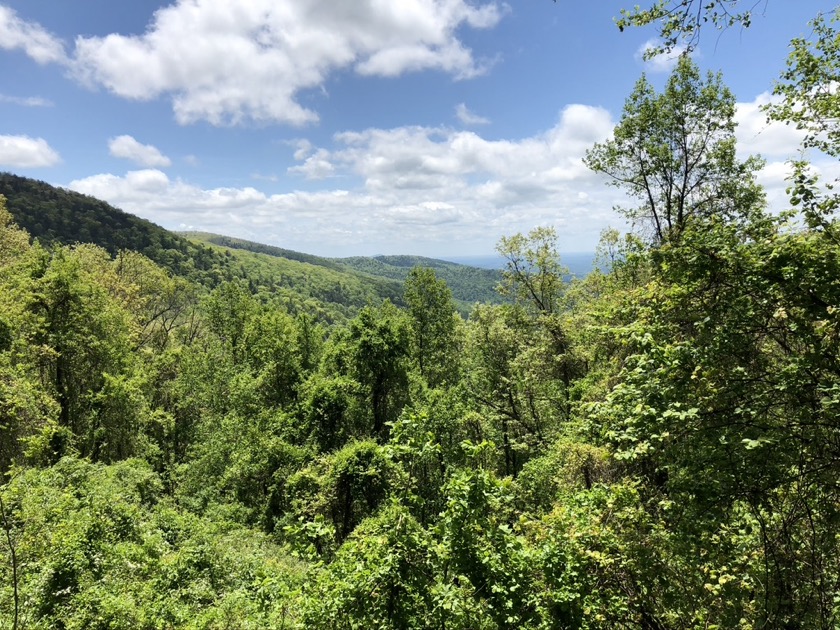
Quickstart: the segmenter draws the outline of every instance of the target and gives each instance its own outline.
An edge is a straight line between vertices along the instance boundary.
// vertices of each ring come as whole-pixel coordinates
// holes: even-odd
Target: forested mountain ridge
[[[178,233],[190,240],[217,245],[232,249],[240,249],[256,253],[265,254],[269,256],[302,262],[335,270],[340,267],[330,259],[283,248],[259,243],[238,238],[204,232],[187,231]]]
[[[17,224],[44,244],[92,243],[102,247],[113,255],[122,250],[138,251],[176,274],[212,286],[229,277],[225,258],[208,248],[192,242],[153,223],[123,211],[93,197],[53,186],[41,181],[8,173],[0,173],[0,192],[6,199],[7,208]]]
[[[380,255],[373,257],[357,257],[334,259],[338,262],[346,266],[371,275],[388,277],[403,283],[413,268],[420,267],[433,269],[438,277],[446,282],[452,291],[455,299],[462,303],[472,305],[477,302],[488,303],[498,303],[502,301],[497,289],[502,279],[501,270],[483,269],[431,258],[405,255],[399,256]]]
[[[183,232],[184,237],[203,243],[213,244],[233,249],[239,249],[275,257],[307,263],[337,271],[356,271],[372,278],[391,280],[388,285],[400,287],[414,267],[433,268],[437,276],[447,283],[462,314],[467,315],[476,303],[502,303],[503,299],[496,290],[502,279],[501,271],[481,268],[420,256],[399,255],[366,257],[326,258],[221,235],[195,232]]]
[[[0,176],[0,190],[16,223],[44,244],[90,243],[101,247],[113,255],[124,250],[139,252],[175,274],[212,289],[222,282],[237,279],[245,282],[253,293],[282,293],[295,308],[308,308],[330,319],[348,316],[369,303],[388,299],[402,304],[402,284],[411,269],[401,267],[396,274],[388,265],[372,264],[366,270],[362,259],[352,266],[339,259],[333,260],[225,236],[197,233],[177,234],[123,211],[95,198],[52,186],[44,182],[3,172]],[[461,265],[424,259],[427,263],[446,270],[444,276],[453,283],[457,307],[465,314],[479,301],[498,302],[502,298],[493,290],[501,277],[499,272],[488,272]],[[257,257],[239,254],[235,250],[267,256],[276,260],[275,264]]]

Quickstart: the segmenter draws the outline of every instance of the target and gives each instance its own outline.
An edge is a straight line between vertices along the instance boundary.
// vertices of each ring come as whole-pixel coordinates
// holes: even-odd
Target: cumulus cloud
[[[750,102],[737,102],[735,118],[737,124],[736,133],[739,155],[759,154],[768,159],[793,159],[799,155],[801,144],[805,134],[794,126],[775,121],[769,121],[763,108],[774,100],[770,93],[764,92]]]
[[[518,140],[487,140],[475,132],[423,127],[403,127],[387,130],[376,129],[338,134],[336,139],[340,147],[327,155],[332,161],[346,164],[353,171],[364,178],[367,188],[429,189],[475,177],[503,182],[506,191],[504,203],[510,201],[510,194],[529,195],[532,190],[545,191],[575,181],[594,177],[580,161],[584,153],[594,142],[605,139],[613,129],[613,121],[605,109],[581,105],[570,105],[562,111],[558,124],[542,134]]]
[[[303,175],[308,179],[315,180],[323,179],[332,175],[335,173],[335,167],[330,160],[329,152],[323,149],[319,149],[312,155],[306,156],[306,152],[299,148],[295,153],[296,159],[304,159],[303,164],[288,169],[288,173],[295,173]]]
[[[605,109],[577,104],[564,107],[553,127],[524,138],[492,139],[476,131],[443,127],[409,126],[340,132],[321,147],[305,137],[286,142],[297,163],[287,174],[306,180],[306,189],[271,195],[252,187],[208,188],[168,176],[157,168],[131,171],[122,175],[102,174],[72,182],[70,186],[169,227],[185,225],[320,254],[337,256],[358,253],[362,243],[369,253],[420,251],[447,254],[489,252],[499,237],[529,230],[537,225],[554,225],[559,232],[561,250],[593,250],[603,227],[623,225],[613,207],[629,203],[621,190],[606,185],[606,179],[589,171],[581,161],[587,149],[609,137],[616,122]],[[798,150],[799,139],[789,128],[767,125],[759,106],[770,97],[762,94],[752,101],[738,104],[738,135],[743,155],[760,150],[769,160],[758,176],[774,209],[786,207],[786,178],[791,167],[784,161]],[[828,180],[837,176],[838,166],[817,160],[815,168]]]
[[[19,17],[15,11],[8,7],[0,5],[0,48],[7,50],[14,50],[19,49],[39,64],[56,63],[63,63],[66,59],[63,43],[37,23],[25,21]]]
[[[0,102],[9,103],[26,107],[51,107],[54,105],[50,100],[40,97],[20,97],[0,94]]]
[[[108,144],[110,155],[120,158],[127,159],[141,166],[150,167],[169,167],[172,161],[155,147],[151,145],[142,144],[130,135],[121,135],[110,139]]]
[[[456,106],[456,116],[463,124],[472,126],[473,125],[480,125],[489,124],[490,120],[484,117],[478,115],[470,111],[464,103],[461,103]]]
[[[116,205],[167,226],[191,225],[199,229],[225,233],[327,255],[343,255],[356,252],[362,242],[371,252],[423,250],[453,253],[459,251],[488,252],[500,236],[528,230],[539,224],[552,224],[562,230],[569,249],[594,248],[600,229],[617,219],[611,209],[623,197],[582,165],[581,157],[594,141],[606,139],[614,124],[604,109],[578,105],[565,108],[552,128],[528,138],[491,141],[474,132],[432,127],[404,127],[339,133],[326,148],[301,139],[291,144],[299,164],[292,173],[312,179],[329,176],[343,186],[269,195],[250,187],[209,189],[168,177],[159,170],[132,171],[124,175],[104,174],[74,181],[70,188],[108,200]]]
[[[350,68],[361,74],[391,77],[418,70],[440,70],[460,79],[483,73],[488,66],[457,38],[461,28],[486,29],[496,25],[505,11],[497,2],[476,3],[465,0],[405,0],[398,3],[375,0],[342,0],[331,4],[316,0],[255,0],[245,3],[222,0],[180,0],[157,11],[144,34],[76,38],[75,75],[92,85],[102,85],[113,93],[128,99],[146,100],[168,95],[172,100],[176,119],[183,124],[204,120],[216,125],[266,121],[300,125],[317,121],[317,114],[297,102],[301,91],[321,86],[332,71]]]
[[[50,147],[46,140],[39,138],[33,138],[23,135],[0,135],[0,165],[15,168],[33,168],[53,166],[60,163],[61,159],[58,153]]]
[[[661,45],[661,41],[655,38],[648,40],[639,47],[636,52],[636,59],[644,63],[646,70],[656,73],[663,73],[670,72],[676,67],[679,57],[686,53],[686,48],[680,45],[676,45],[669,51],[658,54],[648,59],[645,58],[648,54]],[[696,56],[696,50],[689,55]]]

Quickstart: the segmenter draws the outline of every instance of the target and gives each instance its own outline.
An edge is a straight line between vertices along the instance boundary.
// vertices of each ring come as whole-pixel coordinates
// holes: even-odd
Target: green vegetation
[[[367,274],[394,279],[401,283],[406,280],[413,269],[419,267],[432,269],[438,278],[446,282],[452,292],[453,298],[461,311],[466,317],[476,302],[493,303],[501,303],[496,288],[502,277],[498,270],[476,268],[439,260],[416,256],[377,256],[373,258],[365,257],[357,257],[337,259],[343,265]]]
[[[193,232],[183,234],[192,241],[219,246],[231,250],[247,251],[265,256],[238,256],[248,269],[245,273],[248,278],[274,278],[274,288],[280,285],[275,278],[282,277],[286,279],[286,286],[302,287],[301,280],[304,275],[300,270],[307,269],[307,273],[324,278],[322,296],[325,301],[342,303],[342,299],[333,299],[328,291],[336,291],[340,294],[350,291],[354,295],[345,297],[343,302],[358,306],[373,296],[387,298],[397,303],[402,303],[402,286],[413,269],[419,267],[432,269],[439,278],[447,283],[459,312],[466,317],[476,303],[499,303],[503,301],[496,289],[501,279],[499,270],[484,269],[418,256],[386,256],[341,258],[329,259],[225,236]],[[291,266],[288,261],[308,263],[308,267]],[[336,272],[326,275],[324,269]]]
[[[231,280],[244,282],[252,294],[281,298],[288,310],[307,314],[327,323],[350,318],[366,305],[388,299],[397,304],[403,304],[403,283],[414,266],[430,266],[450,285],[457,309],[466,317],[477,302],[498,303],[502,301],[494,289],[501,277],[500,272],[418,257],[391,257],[340,259],[328,259],[224,236],[201,233],[175,234],[96,199],[34,180],[0,172],[0,194],[6,197],[8,209],[16,223],[45,246],[83,243],[97,245],[113,256],[125,251],[139,252],[172,274],[209,290]]]
[[[175,274],[209,286],[216,286],[219,282],[232,279],[226,268],[226,261],[218,253],[189,241],[150,222],[119,210],[100,200],[81,194],[51,186],[43,182],[6,173],[0,173],[0,195],[6,196],[8,209],[16,223],[44,245],[84,243],[95,244],[113,255],[126,249],[139,252]]]
[[[791,211],[771,215],[752,176],[758,162],[735,160],[731,96],[716,76],[704,76],[684,57],[662,95],[640,80],[612,140],[592,148],[587,161],[636,196],[639,206],[625,210],[638,226],[632,234],[605,233],[601,256],[610,267],[569,283],[548,227],[502,239],[498,251],[509,261],[499,284],[506,303],[476,305],[466,320],[458,314],[451,288],[435,267],[407,267],[403,288],[389,301],[371,276],[352,275],[338,261],[290,260],[278,252],[193,246],[232,275],[202,286],[138,252],[31,240],[0,201],[0,464],[0,628],[339,628],[532,629],[833,628],[840,623],[840,231],[837,195],[800,167],[791,186]],[[338,277],[349,298],[327,298]],[[790,86],[810,70],[794,62]],[[379,261],[398,268],[409,260]]]

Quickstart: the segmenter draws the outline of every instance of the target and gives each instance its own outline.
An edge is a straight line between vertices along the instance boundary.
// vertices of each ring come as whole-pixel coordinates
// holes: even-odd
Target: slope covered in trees
[[[402,304],[402,285],[413,264],[392,265],[375,259],[328,259],[224,236],[198,233],[176,234],[94,198],[52,186],[43,182],[3,172],[0,176],[0,193],[6,197],[8,209],[17,224],[44,245],[86,243],[97,245],[113,256],[124,250],[139,252],[172,273],[207,288],[213,288],[226,281],[243,280],[251,292],[285,296],[287,305],[294,310],[306,310],[324,320],[348,317],[369,303],[389,299]],[[466,315],[477,301],[499,302],[500,298],[494,289],[500,278],[499,272],[428,259],[412,261],[439,269],[443,277],[451,283],[458,309]]]
[[[477,305],[466,319],[458,315],[448,286],[433,269],[414,267],[404,281],[404,304],[378,301],[328,325],[287,302],[281,291],[253,291],[245,280],[225,281],[206,293],[136,252],[111,253],[92,245],[43,247],[0,210],[0,293],[0,377],[0,463],[6,475],[0,493],[0,609],[5,627],[366,628],[533,629],[834,628],[840,620],[840,229],[837,196],[800,166],[791,187],[791,211],[770,214],[755,180],[756,161],[738,159],[731,141],[732,96],[715,75],[702,75],[684,58],[661,95],[640,79],[612,140],[592,148],[590,164],[636,194],[639,206],[625,210],[637,227],[631,234],[606,233],[601,253],[611,266],[569,284],[549,227],[502,239],[498,251],[508,260],[500,288],[508,303]],[[633,155],[622,147],[637,132]],[[693,93],[707,94],[701,112]]]
[[[95,198],[52,186],[43,182],[7,173],[0,173],[0,194],[6,197],[7,208],[16,223],[44,244],[58,243],[62,244],[87,243],[98,245],[113,255],[122,250],[138,251],[176,274],[213,286],[228,278],[225,259],[209,249],[193,243],[150,222],[120,210]]]
[[[499,303],[503,301],[496,289],[502,277],[499,270],[485,269],[419,256],[382,256],[370,257],[326,258],[225,236],[203,233],[184,233],[191,240],[235,250],[242,250],[286,261],[296,261],[331,270],[345,276],[355,276],[357,281],[370,286],[380,298],[386,297],[396,302],[402,302],[402,285],[413,268],[421,267],[434,269],[438,277],[446,281],[451,290],[458,309],[465,317],[477,302],[488,303]],[[280,261],[276,266],[277,273],[283,276],[289,267]],[[272,265],[264,257],[260,266],[268,270]],[[343,286],[339,282],[336,290],[341,291]],[[244,256],[252,261],[258,258]]]

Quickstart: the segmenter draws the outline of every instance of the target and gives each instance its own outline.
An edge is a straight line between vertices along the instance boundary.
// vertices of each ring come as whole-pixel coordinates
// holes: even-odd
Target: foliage
[[[366,274],[390,278],[405,282],[414,268],[432,269],[438,279],[444,280],[451,291],[453,299],[458,310],[462,315],[467,316],[475,303],[498,303],[502,301],[495,288],[501,278],[498,270],[472,267],[445,261],[416,256],[377,256],[372,258],[356,257],[336,259],[341,264]]]
[[[646,52],[647,56],[651,56],[682,47],[689,51],[693,50],[699,42],[701,30],[704,26],[709,26],[719,31],[739,25],[743,28],[750,28],[752,21],[753,12],[765,3],[759,0],[673,0],[654,0],[649,7],[636,6],[632,9],[622,9],[620,18],[616,20],[617,27],[622,31],[629,27],[640,27],[657,23],[662,44]]]
[[[840,40],[836,27],[840,14],[840,8],[835,8],[829,17],[821,13],[810,23],[811,31],[810,39],[800,37],[791,41],[791,50],[787,62],[787,69],[781,74],[781,81],[774,86],[773,93],[781,98],[781,102],[772,104],[767,108],[771,119],[795,125],[797,129],[806,131],[804,146],[813,147],[836,158],[840,156],[840,130],[837,113],[840,108],[840,97],[837,93],[836,83],[840,68]]]
[[[387,299],[398,305],[404,304],[402,286],[413,269],[417,267],[432,269],[437,277],[445,281],[452,292],[456,307],[463,316],[467,316],[476,302],[498,303],[503,300],[494,289],[500,278],[498,270],[484,269],[418,256],[383,256],[328,259],[285,249],[213,234],[191,232],[183,234],[192,241],[219,247],[214,248],[231,256],[234,269],[242,270],[258,291],[283,293],[295,308],[310,311],[317,306],[312,299],[338,306],[346,316],[369,301]],[[306,304],[298,304],[294,298],[295,294],[304,294],[310,299]]]
[[[405,285],[405,299],[410,320],[412,353],[416,359],[421,376],[425,378],[430,387],[436,387],[448,383],[453,383],[457,380],[459,351],[461,344],[459,337],[459,326],[460,318],[456,314],[451,292],[444,280],[439,280],[432,269],[415,267],[408,275]]]
[[[262,536],[230,524],[199,519],[164,502],[160,481],[142,461],[128,460],[107,467],[67,457],[48,469],[20,471],[2,492],[5,506],[11,515],[11,535],[20,557],[18,583],[22,605],[21,628],[141,628],[180,627],[191,628],[256,627],[293,622],[296,607],[293,599],[307,568],[282,554]],[[0,569],[0,607],[8,621],[11,608],[9,566],[5,562]]]
[[[688,223],[697,217],[724,213],[731,221],[754,210],[763,204],[763,193],[754,182],[754,174],[763,164],[753,157],[741,163],[736,159],[734,129],[735,97],[723,84],[721,77],[710,74],[704,79],[690,57],[682,55],[662,94],[657,94],[644,76],[638,81],[632,94],[626,101],[621,121],[615,129],[612,139],[596,145],[586,153],[585,163],[593,170],[611,177],[612,185],[622,187],[642,204],[638,207],[622,211],[633,221],[649,231],[652,242],[659,243],[678,239]]]
[[[589,162],[643,196],[633,218],[652,221],[652,238],[605,232],[599,266],[587,278],[569,281],[549,227],[502,239],[498,249],[508,262],[500,287],[507,303],[479,305],[462,321],[441,267],[418,267],[410,256],[377,262],[399,268],[406,285],[350,273],[339,262],[289,260],[285,251],[250,252],[251,244],[237,242],[201,275],[174,254],[162,257],[86,244],[33,243],[0,203],[0,568],[0,628],[355,628],[544,629],[833,628],[840,619],[840,438],[840,244],[836,194],[799,161],[789,187],[792,210],[769,214],[752,176],[757,163],[735,159],[731,96],[717,76],[704,77],[684,58],[662,95],[640,81],[613,139],[592,149]],[[812,47],[797,49],[788,85],[794,101],[811,76],[822,86],[833,64],[830,22],[824,22]],[[806,144],[835,143],[822,101],[812,108],[776,109],[775,114],[814,133]],[[16,201],[32,211],[42,198],[48,218],[81,200],[10,176],[2,181],[27,192]],[[732,5],[702,5],[713,12]]]

